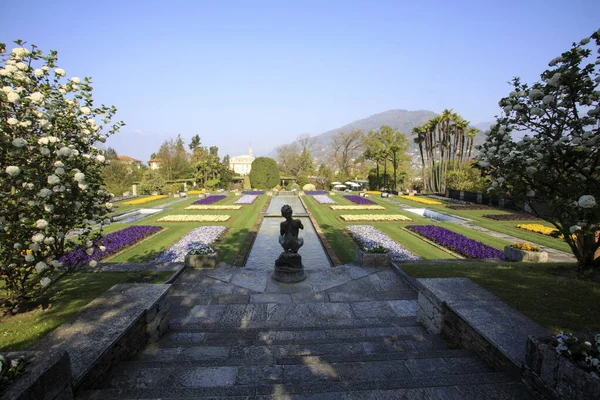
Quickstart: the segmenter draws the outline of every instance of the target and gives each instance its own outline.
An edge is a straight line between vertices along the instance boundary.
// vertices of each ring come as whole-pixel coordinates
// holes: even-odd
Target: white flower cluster
[[[56,53],[45,55],[35,47],[30,51],[20,45],[6,54],[0,54],[0,116],[0,135],[8,146],[0,159],[0,192],[7,194],[0,204],[0,242],[7,245],[7,251],[0,252],[0,264],[16,268],[31,267],[36,273],[23,278],[23,282],[10,281],[14,278],[3,278],[6,288],[25,287],[34,292],[51,284],[51,273],[61,264],[54,258],[61,253],[63,236],[75,226],[84,227],[80,237],[84,239],[90,236],[89,225],[108,222],[102,218],[109,206],[110,195],[97,185],[97,177],[105,161],[94,144],[107,140],[95,118],[108,124],[116,110],[109,107],[94,108],[89,80],[76,77],[67,78],[65,69],[58,67]],[[108,135],[117,132],[121,122],[107,129]]]

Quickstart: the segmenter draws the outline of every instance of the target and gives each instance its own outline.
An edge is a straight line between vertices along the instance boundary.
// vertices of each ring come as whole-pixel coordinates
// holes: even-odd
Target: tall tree
[[[496,122],[486,134],[486,141],[481,148],[479,165],[495,179],[491,186],[502,192],[509,191],[514,199],[522,201],[530,207],[534,214],[552,224],[563,236],[577,259],[579,270],[600,270],[600,259],[595,260],[595,254],[600,245],[600,132],[598,121],[600,114],[600,32],[596,32],[589,38],[585,38],[549,63],[550,68],[541,74],[541,80],[530,85],[515,77],[512,83],[513,89],[508,96],[501,99],[499,103],[504,112],[496,118]],[[510,135],[515,131],[530,131],[520,140],[515,142]]]
[[[258,157],[252,162],[251,171],[249,175],[250,181],[253,188],[262,189],[270,189],[278,185],[280,181],[279,170],[274,159],[266,157]]]
[[[295,176],[299,173],[300,159],[299,155],[301,151],[298,143],[295,142],[290,144],[282,145],[276,148],[276,160],[278,164],[280,169],[283,173],[293,175],[291,176]]]
[[[332,137],[331,144],[332,151],[331,153],[333,160],[344,177],[349,177],[351,172],[352,163],[354,158],[358,157],[362,149],[363,143],[362,139],[363,137],[363,130],[354,130],[349,132],[340,132]]]
[[[469,128],[469,123],[453,111],[446,109],[439,115],[429,120],[426,124],[413,128],[412,134],[417,136],[414,140],[419,146],[420,153],[424,171],[429,170],[429,178],[425,182],[426,190],[432,192],[446,192],[446,175],[449,163],[456,161],[463,163],[470,159],[473,147],[474,138],[479,131],[473,128]]]
[[[199,135],[197,134],[194,136],[193,136],[190,142],[189,147],[190,151],[192,151],[192,152],[197,148],[201,146],[201,139]]]

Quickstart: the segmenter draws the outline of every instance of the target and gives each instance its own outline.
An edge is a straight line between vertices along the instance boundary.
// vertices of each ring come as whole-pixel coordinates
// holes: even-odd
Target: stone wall
[[[525,363],[526,344],[529,335],[547,335],[548,331],[536,323],[505,304],[493,295],[466,278],[438,278],[434,279],[416,279],[419,287],[417,318],[431,333],[440,334],[451,347],[470,349],[475,352],[490,365],[499,370],[505,371],[513,375],[520,375],[522,367]]]
[[[19,378],[7,386],[1,394],[2,400],[69,400],[73,399],[73,392],[71,384],[71,366],[68,353],[65,351],[55,353],[23,351],[24,352],[2,353],[12,358],[25,357],[28,363],[24,372]]]
[[[66,354],[66,361],[61,361],[61,365],[68,364],[69,377],[59,379],[74,390],[94,388],[105,376],[112,366],[133,356],[149,342],[157,341],[169,328],[168,304],[166,295],[171,285],[167,284],[120,284],[114,286],[102,295],[85,306],[75,318],[64,323],[29,349],[45,356],[49,354]],[[17,380],[14,384],[35,387],[43,384],[44,377],[54,367],[35,362],[28,366],[28,383],[22,379]],[[66,393],[61,397],[44,397],[50,399],[70,399]],[[18,397],[14,399],[40,398],[38,397]],[[23,387],[22,394],[31,389]]]
[[[527,344],[527,367],[523,373],[529,384],[549,398],[554,399],[577,400],[591,400],[598,399],[600,395],[600,379],[593,378],[591,374],[578,367],[564,356],[557,354],[555,348],[541,339],[530,337]]]

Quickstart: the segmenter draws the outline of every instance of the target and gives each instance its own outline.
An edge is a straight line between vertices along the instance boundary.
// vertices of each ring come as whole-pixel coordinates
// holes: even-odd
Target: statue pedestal
[[[290,252],[282,252],[275,263],[275,269],[272,275],[273,279],[280,282],[289,283],[293,283],[300,282],[306,279],[307,277],[302,264],[302,258],[299,254]]]

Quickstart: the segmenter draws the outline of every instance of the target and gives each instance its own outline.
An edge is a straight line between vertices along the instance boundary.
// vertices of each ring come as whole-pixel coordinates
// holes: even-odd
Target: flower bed
[[[230,217],[230,215],[168,215],[157,220],[157,222],[222,222],[227,221]]]
[[[242,191],[242,194],[249,195],[261,195],[265,193],[265,191],[263,190],[246,190]]]
[[[377,196],[381,194],[383,192],[379,191],[365,191],[361,192],[363,193],[371,195],[377,195]]]
[[[431,205],[436,205],[443,204],[439,201],[435,200],[431,200],[424,197],[420,197],[412,196],[401,195],[400,198],[405,199],[424,204]]]
[[[195,195],[202,194],[206,193],[206,190],[191,190],[187,192],[189,196],[190,195]]]
[[[83,262],[88,263],[93,260],[97,261],[112,255],[131,245],[135,244],[144,238],[159,231],[163,228],[159,226],[138,226],[134,225],[124,229],[108,234],[97,243],[97,247],[92,247],[93,251],[89,255],[84,248],[79,248],[62,256],[59,260],[62,263],[73,265]],[[104,250],[100,249],[104,246]]]
[[[373,227],[368,225],[351,225],[346,227],[353,238],[361,249],[369,251],[369,249],[381,247],[387,249],[392,259],[396,261],[403,260],[418,260],[419,258],[385,234]]]
[[[397,214],[380,215],[374,214],[358,214],[356,215],[339,215],[345,221],[351,222],[356,221],[368,221],[379,222],[400,221],[404,221],[408,222],[413,220],[403,215]]]
[[[425,195],[429,198],[431,198],[437,200],[449,202],[457,204],[466,205],[472,204],[470,202],[462,200],[436,195]]]
[[[141,198],[123,203],[123,205],[137,205],[146,203],[165,198],[168,196],[164,195],[157,195],[155,196],[150,196],[142,198]]]
[[[441,227],[432,225],[410,225],[406,228],[417,233],[434,242],[460,254],[468,258],[495,258],[502,259],[504,254],[503,251],[499,250],[475,240]]]
[[[189,233],[172,246],[166,251],[162,252],[153,262],[183,262],[187,254],[194,248],[197,252],[200,247],[209,247],[225,232],[226,228],[225,226],[204,226],[195,229]]]
[[[487,210],[492,209],[491,207],[484,205],[478,205],[472,204],[474,205],[446,205],[447,208],[455,210]]]
[[[515,226],[520,229],[526,230],[532,232],[563,239],[564,237],[557,229],[549,227],[539,224],[519,224]]]
[[[237,210],[242,208],[242,206],[240,205],[235,205],[231,204],[233,205],[191,205],[185,208],[185,210]]]
[[[131,199],[139,197],[136,195],[129,195],[127,196],[117,196],[112,198],[111,201],[113,202],[117,202]]]
[[[323,190],[309,190],[304,192],[307,195],[326,195],[330,192]]]
[[[258,195],[245,195],[241,197],[238,200],[233,203],[235,204],[251,204],[256,200],[257,196]]]
[[[502,221],[508,221],[529,220],[536,220],[540,219],[535,217],[529,214],[490,214],[486,215],[483,215],[483,217],[495,220]]]
[[[385,210],[385,207],[378,205],[333,205],[329,207],[333,210]]]
[[[212,195],[195,201],[191,204],[200,205],[205,205],[214,203],[224,199],[228,196],[225,195]]]
[[[354,203],[362,205],[372,204],[376,204],[375,202],[366,198],[354,195],[346,195],[343,197]]]
[[[318,203],[323,204],[337,204],[336,202],[327,196],[325,195],[314,195],[313,197]]]

